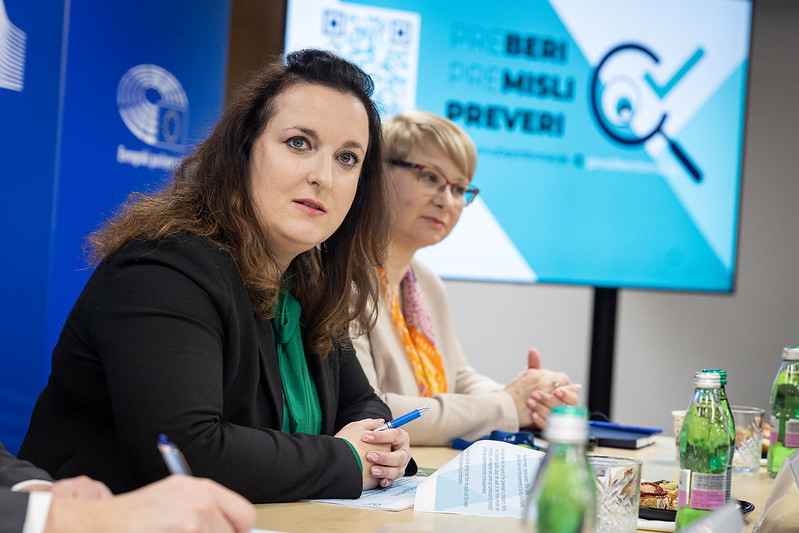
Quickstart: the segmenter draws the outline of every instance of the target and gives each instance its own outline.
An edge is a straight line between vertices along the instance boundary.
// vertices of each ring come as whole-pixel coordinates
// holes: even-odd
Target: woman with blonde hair
[[[389,179],[396,191],[393,196],[391,238],[382,267],[379,271],[381,286],[378,322],[372,331],[355,339],[354,343],[358,357],[371,384],[396,415],[421,407],[430,407],[426,415],[405,426],[415,445],[448,445],[457,437],[473,440],[494,430],[515,431],[543,426],[550,407],[558,403],[576,403],[579,385],[573,385],[566,374],[541,369],[537,349],[530,348],[526,369],[505,386],[477,372],[468,362],[455,334],[445,288],[441,280],[413,256],[416,250],[443,240],[456,224],[463,209],[473,201],[479,190],[470,184],[477,165],[477,154],[473,142],[465,132],[450,120],[425,111],[407,111],[396,116],[385,124],[383,130]]]

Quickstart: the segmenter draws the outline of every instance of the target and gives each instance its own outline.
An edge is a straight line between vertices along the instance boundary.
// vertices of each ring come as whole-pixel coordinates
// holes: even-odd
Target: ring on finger
[[[405,452],[408,458],[406,462],[406,464],[410,462],[411,456],[409,450],[403,447],[402,447],[399,449]]]

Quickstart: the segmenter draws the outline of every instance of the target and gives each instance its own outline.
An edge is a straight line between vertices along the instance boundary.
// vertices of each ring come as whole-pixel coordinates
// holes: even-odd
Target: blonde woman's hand
[[[547,417],[553,408],[558,405],[565,404],[573,405],[577,403],[578,399],[578,392],[582,389],[582,384],[569,384],[564,386],[553,387],[553,391],[550,394],[542,391],[536,391],[532,393],[531,398],[527,400],[527,405],[531,413],[531,418],[534,427],[541,428],[545,426]]]
[[[574,404],[578,401],[577,392],[581,389],[581,385],[572,383],[570,379],[565,373],[542,369],[540,357],[537,348],[531,348],[528,352],[527,368],[504,387],[513,399],[520,428],[542,427],[552,407],[561,403]]]

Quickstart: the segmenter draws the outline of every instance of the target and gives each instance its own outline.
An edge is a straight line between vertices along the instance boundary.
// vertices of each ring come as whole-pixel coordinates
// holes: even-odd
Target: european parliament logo
[[[180,82],[170,72],[159,66],[151,64],[140,64],[129,69],[121,78],[117,90],[117,103],[120,115],[127,128],[139,139],[150,146],[182,153],[185,148],[188,132],[189,104],[187,96]]]
[[[8,17],[4,2],[0,0],[0,88],[22,92],[24,85],[24,75],[27,34],[12,24]]]

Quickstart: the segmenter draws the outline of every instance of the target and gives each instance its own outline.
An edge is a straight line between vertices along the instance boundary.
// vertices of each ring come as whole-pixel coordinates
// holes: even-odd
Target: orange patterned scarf
[[[435,346],[435,336],[430,317],[413,271],[409,270],[401,281],[400,290],[406,316],[403,316],[397,296],[391,292],[384,269],[378,269],[383,295],[389,304],[393,324],[402,342],[411,363],[420,396],[430,397],[447,391],[446,378],[441,357]]]

